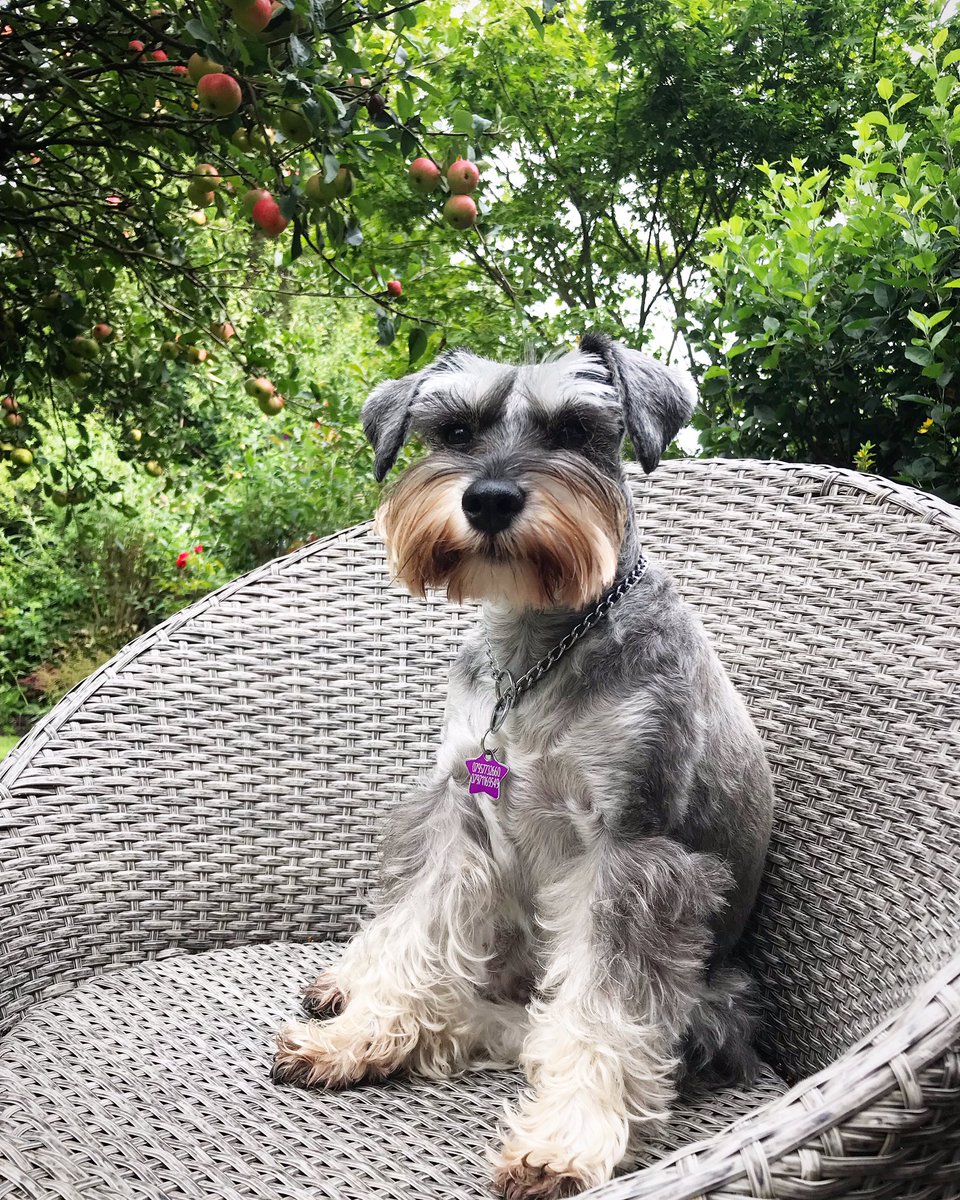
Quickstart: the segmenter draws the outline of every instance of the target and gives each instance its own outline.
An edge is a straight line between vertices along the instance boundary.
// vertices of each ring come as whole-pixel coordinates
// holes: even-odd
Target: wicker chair
[[[211,595],[140,638],[66,697],[0,765],[0,1198],[12,1200],[409,1200],[487,1197],[485,1150],[518,1077],[493,1071],[445,1082],[402,1080],[328,1095],[272,1086],[267,1077],[274,1029],[297,1009],[297,991],[355,930],[374,867],[379,815],[427,764],[438,726],[447,664],[472,613],[409,600],[388,585],[379,546],[364,525],[273,562]],[[667,563],[711,630],[766,739],[778,781],[779,814],[766,880],[744,954],[763,987],[765,1071],[755,1087],[684,1098],[669,1129],[647,1147],[639,1170],[589,1194],[602,1199],[960,1197],[960,511],[907,489],[842,470],[771,463],[680,461],[633,480],[646,549]]]

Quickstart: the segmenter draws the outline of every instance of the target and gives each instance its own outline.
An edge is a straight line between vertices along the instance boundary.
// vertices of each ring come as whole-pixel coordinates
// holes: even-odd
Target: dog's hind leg
[[[748,1085],[755,1079],[760,1067],[760,1060],[752,1044],[756,1015],[751,999],[752,982],[746,972],[727,966],[716,966],[707,975],[700,993],[690,1012],[688,1026],[683,1039],[683,1060],[681,1068],[681,1085],[686,1091],[696,1087],[712,1089],[735,1085]]]
[[[459,788],[442,779],[401,803],[385,833],[385,891],[379,912],[347,946],[344,956],[305,991],[308,1009],[338,1013],[329,1020],[290,1023],[280,1032],[273,1072],[275,1081],[332,1087],[388,1076],[401,1068],[432,1077],[447,1076],[507,1052],[517,1055],[516,1020],[498,1021],[510,1006],[492,1006],[480,997],[493,947],[498,888],[496,864],[488,851],[482,821]]]
[[[724,869],[710,857],[693,854],[666,838],[648,838],[617,846],[602,839],[537,899],[547,943],[547,964],[520,1061],[531,1086],[510,1119],[507,1137],[495,1161],[495,1183],[510,1200],[553,1200],[602,1184],[626,1161],[644,1128],[667,1117],[675,1095],[680,1041],[700,988],[710,941],[708,921],[729,881]]]

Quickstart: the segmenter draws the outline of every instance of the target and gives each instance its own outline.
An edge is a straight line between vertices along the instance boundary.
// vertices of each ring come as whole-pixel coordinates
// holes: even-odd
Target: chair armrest
[[[583,1193],[592,1200],[726,1200],[733,1196],[793,1200],[865,1194],[895,1179],[907,1195],[910,1179],[924,1182],[924,1195],[947,1195],[946,1181],[960,1182],[956,1145],[960,1124],[960,957],[956,956],[883,1024],[828,1067],[711,1138],[686,1147],[653,1166]],[[942,1180],[943,1192],[933,1186]]]

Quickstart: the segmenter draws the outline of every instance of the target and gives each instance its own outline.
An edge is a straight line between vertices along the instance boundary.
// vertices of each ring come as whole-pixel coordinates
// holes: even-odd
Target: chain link
[[[493,677],[497,700],[489,728],[484,737],[484,747],[487,735],[498,731],[506,716],[522,696],[529,690],[627,594],[645,575],[648,565],[642,554],[633,569],[600,599],[594,608],[552,648],[518,679],[514,680],[510,672],[499,667],[488,635],[486,639],[487,658]],[[510,681],[503,687],[504,679]]]

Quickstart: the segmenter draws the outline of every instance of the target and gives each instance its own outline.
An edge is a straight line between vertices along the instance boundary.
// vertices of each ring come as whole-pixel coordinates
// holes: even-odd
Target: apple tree
[[[3,402],[0,454],[14,475],[36,469],[45,491],[67,506],[117,486],[97,473],[89,453],[89,428],[103,418],[118,425],[124,454],[150,474],[215,453],[214,418],[230,406],[311,417],[319,400],[315,384],[297,375],[296,356],[281,336],[291,305],[303,294],[370,306],[383,345],[396,339],[412,360],[443,337],[442,321],[423,312],[388,267],[396,232],[381,218],[376,197],[393,187],[415,202],[445,249],[475,237],[477,172],[472,163],[497,134],[493,123],[468,111],[458,90],[445,85],[438,65],[457,43],[461,26],[451,4],[411,0],[191,0],[148,11],[120,0],[11,0],[0,17],[0,390]]]

